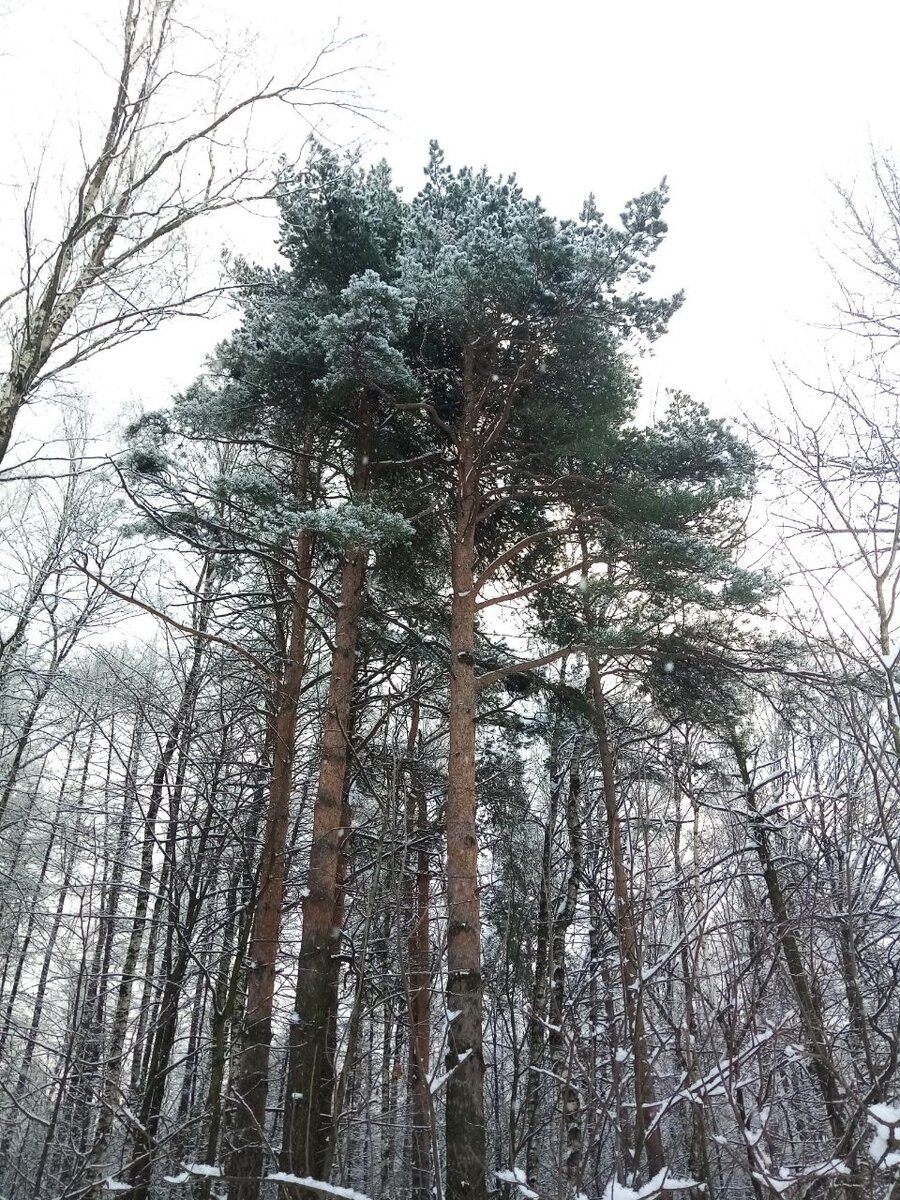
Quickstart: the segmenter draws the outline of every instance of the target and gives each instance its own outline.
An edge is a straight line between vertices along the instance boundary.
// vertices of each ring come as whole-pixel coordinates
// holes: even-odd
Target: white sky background
[[[616,215],[628,197],[669,177],[669,240],[659,257],[658,288],[686,290],[686,303],[644,371],[650,398],[662,387],[683,387],[720,414],[739,414],[780,393],[775,362],[814,371],[826,335],[808,323],[828,319],[834,288],[819,255],[828,250],[835,199],[829,180],[864,177],[869,138],[884,147],[900,143],[895,58],[900,39],[900,4],[767,2],[744,6],[695,0],[514,3],[510,0],[456,0],[450,5],[354,0],[315,5],[292,0],[210,0],[193,6],[206,28],[239,40],[249,24],[256,35],[246,59],[287,78],[339,19],[342,32],[370,35],[358,55],[372,66],[368,87],[388,129],[366,133],[369,155],[388,157],[407,193],[418,189],[429,138],[439,138],[452,164],[488,165],[494,173],[516,171],[527,192],[538,192],[555,215],[575,215],[589,190],[609,217]],[[93,53],[102,51],[104,31],[114,33],[118,0],[0,0],[0,292],[5,292],[19,243],[17,188],[52,124],[57,154],[65,151],[74,125],[104,112],[111,87]],[[104,414],[137,404],[153,407],[187,384],[228,324],[183,321],[108,355],[84,378]],[[251,256],[270,256],[275,220],[249,219],[232,226],[240,248]],[[206,229],[213,254],[224,235],[220,228]],[[48,207],[56,200],[50,173]]]

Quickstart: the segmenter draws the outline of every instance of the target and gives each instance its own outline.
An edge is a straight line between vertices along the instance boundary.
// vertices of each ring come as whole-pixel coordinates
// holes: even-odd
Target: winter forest
[[[204,102],[178,110],[183,26],[174,0],[125,0],[99,136],[71,148],[72,189],[37,176],[8,235],[19,259],[0,287],[0,1190],[1,1200],[318,1200],[581,1200],[900,1197],[900,280],[900,166],[873,147],[863,193],[838,181],[832,198],[844,248],[820,383],[788,378],[777,406],[731,420],[678,388],[648,407],[642,368],[690,296],[656,287],[654,269],[668,234],[666,183],[618,200],[619,212],[553,213],[512,176],[454,161],[433,141],[417,189],[398,186],[389,161],[321,131],[331,108],[372,121],[335,39],[294,79],[230,95],[220,75],[194,76]],[[213,304],[232,314],[228,333],[203,344],[203,369],[165,402],[100,420],[78,372]],[[193,231],[251,205],[266,205],[271,255],[230,254],[214,289],[190,272]],[[297,120],[293,156],[254,158],[246,130],[272,112]]]

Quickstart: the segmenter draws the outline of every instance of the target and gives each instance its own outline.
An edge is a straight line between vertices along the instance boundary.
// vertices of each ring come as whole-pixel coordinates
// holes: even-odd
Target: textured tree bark
[[[10,443],[15,419],[23,402],[23,397],[13,383],[12,379],[7,376],[0,384],[0,462],[6,456]]]
[[[306,633],[313,548],[311,535],[301,535],[297,545],[289,637],[285,668],[275,694],[269,799],[249,946],[246,1002],[239,1037],[239,1055],[234,1086],[234,1103],[227,1155],[228,1174],[237,1178],[229,1187],[229,1200],[256,1200],[263,1171],[273,1009],[286,867],[285,851],[289,821],[297,710],[306,653]]]
[[[476,814],[476,722],[477,688],[474,655],[475,621],[475,534],[479,503],[474,421],[464,419],[458,462],[459,502],[451,552],[452,597],[449,678],[449,754],[446,816],[448,929],[447,934],[447,1006],[458,1015],[450,1024],[448,1033],[446,1115],[446,1200],[484,1200],[486,1193],[486,1141],[483,1092],[481,943]]]
[[[336,1133],[348,1092],[359,1082],[357,1066],[360,1031],[363,1026],[369,949],[376,912],[381,916],[378,925],[384,937],[386,891],[382,882],[383,870],[393,829],[394,799],[396,792],[396,768],[391,773],[387,804],[382,807],[382,818],[375,848],[375,859],[368,883],[365,910],[355,952],[357,967],[354,992],[345,1028],[343,1065],[335,1087],[332,1117],[333,1140],[329,1152],[329,1169],[335,1154]],[[374,1047],[375,1021],[368,1013],[368,1071],[361,1085],[363,1093],[368,1099],[374,1096]],[[369,1169],[366,1175],[366,1188],[373,1187],[374,1165],[368,1156],[372,1141],[374,1104],[366,1103],[366,1143],[365,1156]],[[344,873],[350,856],[342,851],[340,863],[341,872],[339,894],[342,902]],[[352,1131],[348,1124],[347,1135],[348,1152],[352,1141]]]
[[[353,688],[356,671],[359,624],[365,593],[367,550],[353,547],[342,559],[340,603],[336,615],[328,698],[323,723],[319,779],[314,807],[306,895],[303,901],[303,918],[294,1012],[290,1026],[283,1157],[287,1169],[300,1176],[324,1179],[329,1174],[334,1150],[333,1108],[335,1071],[335,1034],[339,976],[335,956],[343,919],[342,854],[342,826],[350,749]],[[373,414],[369,397],[362,395],[358,404],[353,493],[359,500],[368,492]]]
[[[409,1006],[408,1079],[411,1115],[411,1200],[430,1200],[432,1184],[432,1111],[429,1082],[431,1026],[430,917],[430,870],[426,840],[428,835],[427,800],[419,763],[415,760],[418,705],[415,701],[409,741],[409,785],[407,799],[407,839],[418,843],[414,853],[410,853],[407,868],[410,875],[415,860],[415,877],[411,881],[410,924],[407,949]]]
[[[359,621],[364,597],[366,551],[355,550],[345,556],[342,566],[341,599],[337,614],[328,701],[324,720],[318,788],[314,807],[307,890],[303,903],[303,925],[299,958],[295,1009],[290,1030],[285,1130],[285,1157],[292,1173],[319,1179],[326,1172],[331,1156],[334,1053],[330,1035],[337,1001],[337,974],[334,967],[342,910],[340,883],[343,803],[348,764],[352,697]]]
[[[589,654],[589,683],[591,691],[593,721],[600,758],[608,845],[612,870],[616,912],[616,922],[623,977],[623,994],[634,1058],[635,1102],[635,1165],[639,1164],[642,1152],[646,1150],[648,1171],[652,1178],[665,1167],[660,1127],[652,1125],[656,1106],[655,1087],[644,1027],[643,1007],[639,987],[640,964],[638,942],[619,816],[615,782],[615,765],[606,725],[602,677],[596,658]]]

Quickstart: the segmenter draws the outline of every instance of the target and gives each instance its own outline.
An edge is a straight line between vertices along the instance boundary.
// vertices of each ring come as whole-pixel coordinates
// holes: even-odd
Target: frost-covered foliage
[[[270,509],[279,502],[280,490],[274,477],[257,465],[241,465],[226,473],[218,475],[211,482],[212,493],[223,500],[237,498],[249,505]]]
[[[343,548],[371,546],[406,541],[414,535],[414,526],[400,514],[381,509],[370,503],[354,503],[348,502],[332,507],[325,507],[295,514],[294,520],[296,529],[319,534],[334,544]]]
[[[623,331],[634,329],[651,338],[662,332],[681,297],[653,302],[629,284],[646,282],[652,274],[651,258],[667,230],[661,214],[667,198],[665,184],[629,202],[618,229],[606,223],[592,201],[586,205],[580,222],[558,221],[548,215],[538,199],[528,200],[514,177],[494,179],[486,169],[453,171],[445,162],[442,150],[433,142],[425,186],[410,206],[411,230],[402,258],[403,288],[418,301],[425,321],[439,321],[452,331],[494,328],[498,314],[515,314],[516,320],[558,325],[563,314],[576,317],[586,311]]]
[[[392,398],[400,398],[413,390],[413,375],[396,343],[405,335],[413,302],[397,288],[385,283],[374,271],[368,270],[361,275],[354,275],[340,297],[340,310],[322,317],[316,335],[324,353],[327,371],[318,385],[323,391],[365,387],[376,389]]]

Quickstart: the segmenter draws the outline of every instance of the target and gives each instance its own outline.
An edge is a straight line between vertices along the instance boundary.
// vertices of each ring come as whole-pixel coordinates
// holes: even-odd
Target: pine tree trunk
[[[333,1091],[331,1134],[327,1149],[326,1173],[330,1176],[333,1170],[338,1151],[339,1124],[344,1101],[339,1078],[335,1084],[335,1073],[339,1037],[338,1010],[341,964],[342,956],[334,952],[331,956],[329,986],[332,999],[330,1007],[327,1049],[327,1058],[331,1071],[331,1082],[326,1085],[329,1091]],[[350,861],[350,850],[352,835],[352,815],[349,801],[350,797],[351,774],[348,769],[345,779],[341,816],[341,830],[333,922],[333,929],[343,929],[346,901],[346,884]],[[352,1051],[348,1037],[347,1054]],[[351,738],[354,717],[351,711]]]
[[[459,453],[459,505],[451,552],[452,598],[449,679],[449,751],[446,817],[448,930],[446,996],[448,1008],[459,1014],[449,1025],[446,1071],[450,1073],[446,1091],[446,1200],[484,1200],[486,1193],[486,1142],[483,1089],[481,944],[476,811],[476,729],[477,689],[474,654],[475,622],[475,535],[478,507],[478,483],[474,434],[464,433]]]
[[[350,747],[353,688],[356,671],[359,625],[365,593],[367,550],[353,547],[342,558],[340,603],[336,615],[328,698],[323,723],[319,776],[313,815],[306,896],[303,901],[303,917],[294,1014],[290,1028],[285,1115],[284,1160],[287,1169],[300,1176],[326,1179],[334,1152],[334,1098],[336,1017],[339,975],[335,955],[343,921],[342,848]],[[362,499],[368,492],[373,414],[369,396],[361,395],[357,408],[357,438],[353,485],[353,498]]]
[[[338,977],[334,968],[340,925],[335,923],[342,910],[340,884],[343,804],[348,767],[352,700],[359,622],[364,594],[366,551],[356,549],[345,556],[342,564],[341,599],[336,618],[329,693],[324,721],[318,787],[314,807],[307,890],[303,903],[303,920],[295,1005],[290,1032],[285,1131],[286,1161],[295,1174],[319,1179],[325,1174],[331,1158],[333,1089],[335,1073],[331,1029],[335,1021]]]
[[[229,1186],[229,1200],[257,1200],[263,1171],[273,1009],[286,867],[285,849],[288,831],[298,703],[306,653],[306,633],[312,560],[312,540],[307,534],[298,539],[295,582],[292,599],[290,632],[285,670],[276,690],[269,801],[249,951],[247,993],[240,1037],[240,1045],[227,1166],[229,1174],[240,1178]]]

